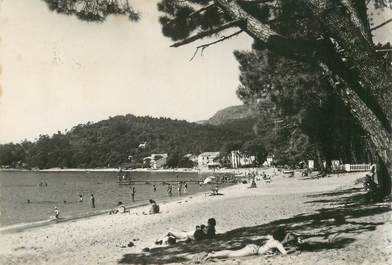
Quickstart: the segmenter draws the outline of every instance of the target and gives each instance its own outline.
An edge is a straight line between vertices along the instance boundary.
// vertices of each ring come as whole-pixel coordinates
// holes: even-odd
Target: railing
[[[371,165],[372,164],[344,164],[343,166],[343,170],[347,172],[355,172],[366,171],[370,171]]]

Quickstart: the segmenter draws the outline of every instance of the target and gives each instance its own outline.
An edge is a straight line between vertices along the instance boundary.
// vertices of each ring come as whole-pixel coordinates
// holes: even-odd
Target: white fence
[[[342,169],[347,172],[355,172],[366,171],[370,171],[371,165],[372,164],[345,164],[340,166],[344,167]]]

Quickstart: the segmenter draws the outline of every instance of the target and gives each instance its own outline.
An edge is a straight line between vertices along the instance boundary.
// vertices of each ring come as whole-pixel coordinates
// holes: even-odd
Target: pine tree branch
[[[209,5],[199,9],[194,12],[190,14],[189,13],[189,18],[190,18],[205,11],[206,11],[211,8],[215,6],[215,3],[213,3]]]
[[[200,48],[201,50],[201,55],[202,55],[204,50],[210,46],[226,40],[237,35],[238,35],[244,31],[242,29],[234,33],[227,36],[224,36],[217,40],[209,43],[198,46],[197,46],[194,54],[190,60],[191,61],[193,60]]]
[[[171,45],[170,47],[179,47],[190,43],[203,38],[206,37],[207,37],[220,32],[226,29],[233,27],[239,26],[241,22],[240,20],[236,20],[224,24],[221,26],[220,27],[205,31],[200,32],[194,35],[179,42],[177,42]]]
[[[392,22],[392,19],[389,19],[380,24],[376,26],[371,28],[370,30],[373,31],[378,29],[382,27],[391,22]]]

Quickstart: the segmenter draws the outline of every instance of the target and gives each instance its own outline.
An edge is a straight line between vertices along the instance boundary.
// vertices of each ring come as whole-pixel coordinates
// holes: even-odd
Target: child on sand
[[[56,207],[54,207],[54,212],[55,216],[54,214],[55,219],[59,219],[60,212],[58,208]]]
[[[149,211],[149,214],[155,214],[159,213],[160,209],[158,204],[154,200],[150,199],[149,201],[151,205],[151,207]]]

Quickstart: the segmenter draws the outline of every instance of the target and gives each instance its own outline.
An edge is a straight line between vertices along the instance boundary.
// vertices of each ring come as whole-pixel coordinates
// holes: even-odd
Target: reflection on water
[[[160,201],[169,199],[167,192],[167,185],[164,185],[165,181],[174,180],[201,180],[204,176],[200,176],[196,173],[147,172],[131,172],[133,180],[143,180],[134,185],[135,189],[135,201],[132,203],[131,194],[132,188],[128,185],[119,185],[118,180],[117,173],[107,172],[6,172],[0,172],[0,226],[44,220],[53,215],[53,209],[55,206],[60,209],[62,217],[67,218],[93,214],[115,207],[120,201],[129,206],[135,206],[144,204],[151,198]],[[210,187],[201,187],[195,183],[188,183],[187,193],[182,195],[183,196],[210,189]],[[94,194],[96,208],[91,208],[90,199],[90,194]],[[178,196],[177,192],[177,185],[173,185],[173,197]],[[47,183],[47,186],[41,185],[39,183]],[[80,203],[80,195],[84,197]],[[159,180],[159,182],[149,182],[154,180]],[[154,183],[156,187],[156,192],[153,188]]]

